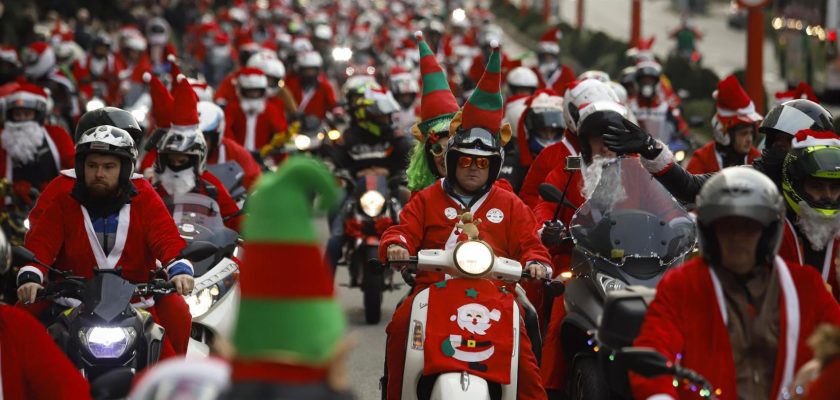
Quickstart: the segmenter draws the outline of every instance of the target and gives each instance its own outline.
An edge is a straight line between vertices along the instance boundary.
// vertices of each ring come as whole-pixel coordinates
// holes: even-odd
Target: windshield
[[[696,239],[694,224],[689,214],[677,202],[643,167],[637,158],[621,157],[604,165],[598,184],[572,218],[570,230],[576,245],[593,255],[619,267],[624,266],[626,261],[633,258],[658,258],[661,265],[668,265],[692,249]]]
[[[183,195],[176,195],[170,196],[165,199],[165,203],[176,224],[183,229],[185,224],[202,226],[212,230],[216,230],[224,227],[223,220],[220,213],[220,208],[216,201],[207,196],[195,193],[190,193]]]

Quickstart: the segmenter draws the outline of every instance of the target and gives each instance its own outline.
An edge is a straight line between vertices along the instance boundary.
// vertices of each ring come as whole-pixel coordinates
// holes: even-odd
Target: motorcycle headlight
[[[133,327],[104,327],[97,326],[89,328],[85,331],[79,333],[84,345],[95,358],[117,358],[123,355],[128,348],[132,345],[136,337],[136,332]]]
[[[597,280],[601,286],[604,293],[608,293],[617,290],[621,290],[625,288],[625,283],[620,280],[605,274],[600,273],[596,273]]]
[[[299,151],[303,151],[308,150],[311,144],[311,138],[305,135],[295,135],[293,138],[294,145]]]
[[[197,318],[205,314],[220,297],[221,291],[217,283],[209,287],[202,289],[195,293],[185,297],[185,301],[188,305],[193,318]]]
[[[486,243],[479,241],[468,241],[462,243],[457,246],[454,252],[454,259],[456,268],[463,273],[469,276],[482,276],[492,269],[495,258],[492,250]]]
[[[378,192],[374,190],[369,190],[362,195],[360,199],[360,205],[363,211],[370,217],[374,217],[380,214],[384,206],[385,202],[385,198]]]
[[[94,98],[92,99],[86,103],[86,111],[91,111],[103,108],[106,106],[104,102],[100,99],[98,98]]]
[[[334,141],[338,140],[341,136],[341,132],[339,130],[333,129],[329,131],[328,130],[327,135],[330,140]]]
[[[346,62],[350,60],[353,52],[350,48],[346,47],[337,47],[332,50],[332,56],[335,61],[340,62]]]
[[[678,150],[678,151],[674,153],[674,159],[678,162],[682,162],[685,158],[686,154],[684,150]]]

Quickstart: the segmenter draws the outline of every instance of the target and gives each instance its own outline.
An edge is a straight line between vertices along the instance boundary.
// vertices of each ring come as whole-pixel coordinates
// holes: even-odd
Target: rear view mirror
[[[640,347],[625,347],[616,354],[616,360],[624,365],[629,369],[645,377],[650,378],[663,375],[672,374],[674,370],[672,363],[662,354],[650,348]]]
[[[199,261],[214,255],[219,248],[210,242],[202,241],[194,241],[182,250],[179,257],[194,261]]]
[[[552,297],[557,297],[563,294],[565,290],[565,284],[558,280],[552,280],[547,282],[545,286],[548,294]]]
[[[557,203],[561,203],[563,200],[563,193],[555,186],[549,183],[541,183],[538,188],[539,193],[543,200],[550,202]]]
[[[705,123],[705,119],[703,117],[699,116],[692,116],[688,118],[688,125],[692,128],[699,128],[703,127]]]
[[[565,171],[577,171],[582,169],[582,158],[579,156],[566,156],[566,164],[564,168]]]
[[[12,249],[12,266],[22,266],[28,264],[39,264],[34,254],[29,250],[24,247],[20,246],[13,246]]]

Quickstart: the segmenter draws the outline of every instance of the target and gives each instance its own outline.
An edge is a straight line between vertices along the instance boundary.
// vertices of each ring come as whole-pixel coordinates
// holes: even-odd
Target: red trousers
[[[561,324],[566,314],[564,303],[564,296],[560,295],[554,299],[550,320],[543,342],[542,356],[542,360],[540,372],[543,386],[547,389],[562,389],[565,387],[567,371],[565,356],[561,342],[560,331]]]
[[[422,289],[417,288],[396,309],[392,318],[386,329],[387,336],[386,347],[386,360],[388,372],[387,400],[399,400],[401,396],[403,375],[410,317],[414,295]],[[531,348],[531,344],[525,329],[524,321],[520,317],[520,351],[518,373],[518,400],[525,400],[537,399],[542,400],[547,399],[546,393],[540,381],[536,359]]]

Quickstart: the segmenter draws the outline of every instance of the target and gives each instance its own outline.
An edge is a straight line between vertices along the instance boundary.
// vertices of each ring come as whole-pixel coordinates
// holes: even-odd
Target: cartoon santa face
[[[486,330],[491,327],[491,321],[499,321],[502,313],[496,309],[490,310],[483,305],[475,303],[469,303],[458,308],[457,315],[452,315],[450,318],[451,321],[457,321],[459,327],[473,334],[482,335],[486,335]]]

